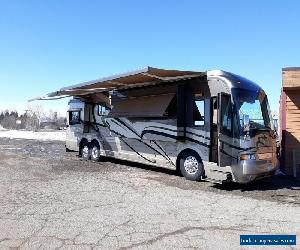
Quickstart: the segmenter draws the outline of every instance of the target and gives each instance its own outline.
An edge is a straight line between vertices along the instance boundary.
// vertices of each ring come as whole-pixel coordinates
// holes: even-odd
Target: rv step
[[[213,163],[209,163],[205,164],[205,173],[206,177],[205,180],[215,183],[220,183],[220,184],[224,182],[232,181],[232,174],[231,169],[229,166],[225,167],[220,167]]]
[[[207,181],[208,180],[214,180],[218,182],[219,181],[221,182],[226,181],[230,181],[232,180],[232,176],[231,173],[227,172],[213,171],[205,171]]]
[[[205,178],[204,180],[215,184],[222,184],[223,182],[222,181],[209,178]]]

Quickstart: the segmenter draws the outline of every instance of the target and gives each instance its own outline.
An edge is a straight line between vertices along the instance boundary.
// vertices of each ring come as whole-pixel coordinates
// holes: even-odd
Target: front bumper
[[[278,159],[275,159],[271,161],[263,160],[244,160],[240,161],[238,165],[232,167],[233,174],[234,176],[234,180],[239,183],[247,183],[252,181],[258,179],[270,176],[279,168],[279,163]]]
[[[262,174],[276,170],[276,164],[273,163],[275,162],[271,162],[263,160],[244,160],[239,162],[239,164],[243,171],[243,175],[258,175]]]

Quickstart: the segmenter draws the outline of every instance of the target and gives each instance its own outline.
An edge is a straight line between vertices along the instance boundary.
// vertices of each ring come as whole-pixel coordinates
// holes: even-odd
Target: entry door
[[[211,140],[211,144],[210,161],[217,163],[219,158],[218,155],[218,104],[217,97],[211,97],[211,106],[210,104],[211,109],[210,113],[211,115],[210,119],[211,129],[211,134],[210,136]]]
[[[66,139],[66,147],[69,149],[73,150],[77,150],[77,139],[82,136],[83,130],[83,125],[82,121],[83,113],[82,109],[72,109],[74,110],[69,110],[67,114],[67,120]]]
[[[231,96],[227,94],[223,93],[219,93],[221,94],[218,94],[218,164],[220,167],[229,166],[232,164],[232,116],[232,111]]]
[[[90,131],[91,114],[92,110],[92,105],[86,103],[84,107],[83,114],[84,114],[83,121],[83,133],[89,133]]]

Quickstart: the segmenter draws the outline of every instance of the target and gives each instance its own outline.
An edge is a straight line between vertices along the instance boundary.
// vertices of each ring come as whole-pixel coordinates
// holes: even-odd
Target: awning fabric
[[[136,87],[146,86],[150,85],[154,85],[165,82],[169,82],[189,79],[205,75],[205,72],[185,71],[160,69],[151,67],[145,67],[147,68],[126,73],[103,78],[70,86],[62,88],[60,90],[50,93],[45,96],[32,99],[33,100],[38,100],[57,99],[70,96],[81,97],[91,94],[95,93],[99,93],[112,90],[119,90]]]
[[[136,98],[124,99],[113,103],[113,107],[108,116],[111,117],[162,117],[167,108],[175,94],[174,93],[170,94],[166,94],[153,96],[145,96]]]

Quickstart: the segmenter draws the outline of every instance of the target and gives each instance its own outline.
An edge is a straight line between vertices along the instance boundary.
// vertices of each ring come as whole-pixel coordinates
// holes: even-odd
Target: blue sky
[[[26,109],[28,99],[56,90],[61,87],[117,73],[125,72],[149,65],[153,67],[195,70],[223,69],[242,75],[260,84],[267,92],[272,109],[277,111],[281,85],[281,68],[289,66],[300,66],[300,55],[299,51],[300,41],[300,1],[174,1],[90,1],[8,1],[0,0],[0,110],[8,108],[21,111]],[[52,109],[64,112],[67,101],[40,101],[45,110]]]

